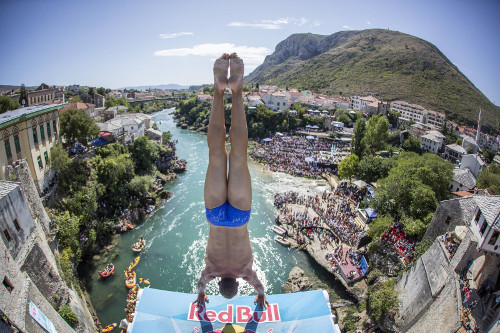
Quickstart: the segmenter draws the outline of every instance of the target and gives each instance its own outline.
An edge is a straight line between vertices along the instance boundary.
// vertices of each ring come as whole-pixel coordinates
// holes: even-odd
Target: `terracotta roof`
[[[468,191],[458,191],[456,192],[452,192],[451,194],[455,196],[462,197],[472,196],[474,194]]]

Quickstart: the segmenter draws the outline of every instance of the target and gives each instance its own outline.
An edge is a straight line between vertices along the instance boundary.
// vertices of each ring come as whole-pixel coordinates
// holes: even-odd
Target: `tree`
[[[22,84],[20,89],[19,104],[24,106],[28,106],[28,96],[26,88],[24,84]]]
[[[370,183],[378,181],[379,179],[387,177],[389,171],[396,163],[395,159],[390,158],[386,159],[376,156],[369,155],[362,158],[359,164],[357,176],[366,182]]]
[[[413,237],[418,240],[422,238],[426,231],[427,227],[420,219],[414,219],[405,215],[399,222],[404,226],[404,232],[412,237]]]
[[[370,152],[374,153],[379,150],[383,149],[387,141],[389,134],[388,130],[389,124],[387,118],[381,115],[377,115],[370,118],[366,127],[366,133],[364,138],[365,144],[370,151]]]
[[[154,160],[158,157],[159,152],[158,145],[150,140],[149,141],[147,137],[143,136],[134,141],[129,148],[131,156],[135,163],[136,170],[138,173],[143,172],[148,172],[152,169]]]
[[[490,188],[496,195],[500,195],[500,165],[492,164],[488,167],[483,169],[479,175],[477,179],[477,187],[483,189]]]
[[[80,221],[80,217],[72,214],[68,211],[64,211],[60,213],[55,215],[54,218],[58,227],[57,240],[58,238],[59,245],[61,249],[69,248],[72,252],[73,256],[77,258],[79,257],[80,249],[79,239]]]
[[[389,110],[387,117],[389,122],[392,126],[392,128],[396,128],[397,126],[398,120],[401,114],[398,112],[394,110]]]
[[[61,134],[70,142],[81,141],[82,143],[86,143],[88,139],[95,137],[99,134],[99,127],[95,124],[94,120],[87,115],[84,110],[80,109],[70,108],[60,116],[60,120]]]
[[[78,321],[78,317],[72,309],[68,304],[65,304],[60,307],[58,312],[61,317],[72,327],[74,327]]]
[[[97,89],[97,93],[103,96],[106,94],[105,88],[104,87],[100,87]]]
[[[396,313],[399,302],[396,290],[395,292],[396,279],[392,279],[385,282],[378,283],[370,287],[368,300],[369,310],[370,316],[377,322],[383,322],[386,316],[392,316]]]
[[[19,102],[12,100],[9,96],[3,95],[1,96],[0,97],[0,114],[10,110],[14,110],[19,108],[20,106]]]
[[[128,187],[131,193],[136,196],[141,197],[143,196],[152,189],[153,185],[153,179],[152,177],[148,175],[143,175],[145,176],[136,176],[132,179],[128,185]]]
[[[363,139],[365,135],[366,127],[366,123],[364,119],[363,118],[359,118],[356,122],[354,128],[354,136],[352,141],[351,152],[356,155],[360,157],[362,157],[365,150],[365,146],[363,140]]]
[[[69,103],[76,103],[80,102],[80,103],[84,101],[79,97],[81,96],[74,96],[69,99]]]
[[[163,143],[166,143],[171,141],[172,137],[172,133],[169,131],[165,131],[167,132],[162,132],[162,137]]]
[[[467,146],[466,149],[467,154],[473,154],[473,148],[471,146]]]
[[[420,154],[424,151],[422,149],[420,140],[415,137],[411,135],[409,135],[404,141],[403,146],[403,150],[414,152]]]
[[[61,145],[58,145],[51,148],[50,153],[50,166],[52,170],[59,171],[63,171],[67,169],[71,164],[72,162],[71,158],[69,158],[68,153],[63,149]]]
[[[463,139],[461,138],[459,138],[456,140],[456,144],[461,146],[463,142]]]
[[[357,155],[353,154],[352,154],[348,156],[343,160],[342,160],[338,167],[338,172],[339,176],[343,179],[349,179],[350,182],[353,176],[357,174],[359,163],[359,159]]]
[[[379,238],[388,230],[394,225],[394,219],[389,215],[383,215],[376,218],[370,223],[370,227],[368,231],[368,233],[369,237],[373,239],[378,239]]]

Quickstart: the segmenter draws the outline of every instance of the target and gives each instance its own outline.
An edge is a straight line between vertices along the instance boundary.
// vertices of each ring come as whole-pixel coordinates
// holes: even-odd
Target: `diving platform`
[[[238,296],[231,299],[227,299],[218,295],[209,295],[209,301],[204,308],[198,308],[193,303],[197,295],[149,288],[145,288],[140,290],[133,322],[129,324],[127,332],[135,333],[158,332],[223,333],[247,333],[310,332],[340,333],[339,326],[333,322],[335,318],[331,312],[327,292],[322,290],[317,290],[295,293],[271,295],[266,295],[269,305],[265,311],[259,311],[254,303],[255,296]]]

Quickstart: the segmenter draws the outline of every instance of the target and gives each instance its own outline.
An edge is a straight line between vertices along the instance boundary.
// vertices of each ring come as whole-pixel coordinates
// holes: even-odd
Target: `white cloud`
[[[316,27],[320,25],[320,21],[316,20],[312,23],[312,26]]]
[[[195,34],[192,32],[181,32],[177,33],[165,34],[160,34],[160,38],[168,39],[175,38],[183,36],[191,35]]]
[[[251,66],[261,64],[264,60],[266,55],[270,54],[270,50],[264,47],[252,47],[243,45],[239,46],[231,43],[221,43],[219,44],[209,43],[196,45],[191,48],[168,49],[157,51],[153,54],[156,56],[187,56],[191,55],[198,56],[207,56],[216,58],[225,53],[231,53],[236,52],[245,62],[247,64]]]
[[[366,25],[371,25],[371,22],[369,21],[365,22],[368,24]]]
[[[262,20],[257,23],[236,22],[232,22],[226,25],[228,26],[237,27],[248,27],[259,28],[269,30],[281,29],[283,25],[291,24],[301,26],[307,23],[309,21],[305,18],[291,18],[287,17],[285,18],[280,18],[273,20]]]
[[[354,29],[352,27],[345,25],[343,25],[342,28],[347,29]]]

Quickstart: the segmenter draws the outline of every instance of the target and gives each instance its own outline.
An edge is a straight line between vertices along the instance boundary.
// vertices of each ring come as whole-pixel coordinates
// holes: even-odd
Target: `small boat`
[[[117,325],[118,324],[115,323],[111,324],[102,329],[102,332],[108,332],[114,329]]]
[[[285,246],[290,246],[291,244],[291,242],[286,239],[282,239],[284,238],[280,236],[275,236],[274,240]]]
[[[127,272],[126,273],[126,278],[125,283],[128,288],[133,288],[136,284],[136,275],[135,271],[129,271]]]
[[[141,278],[139,278],[140,283],[141,282],[149,285],[150,284],[149,280]]]
[[[144,248],[146,243],[144,239],[140,239],[132,246],[132,250],[135,252],[141,252]]]
[[[132,224],[128,223],[127,222],[127,226],[129,230],[133,230],[134,228],[134,226]]]
[[[286,231],[282,228],[276,225],[274,225],[271,229],[276,233],[278,233],[276,234],[283,236],[281,235],[286,234]]]
[[[106,278],[110,276],[110,275],[114,275],[114,268],[115,268],[113,264],[108,264],[108,265],[104,271],[100,272],[100,274],[102,278]]]
[[[128,268],[128,270],[132,270],[138,263],[140,259],[140,256],[139,256],[135,258],[133,262],[132,262]]]

